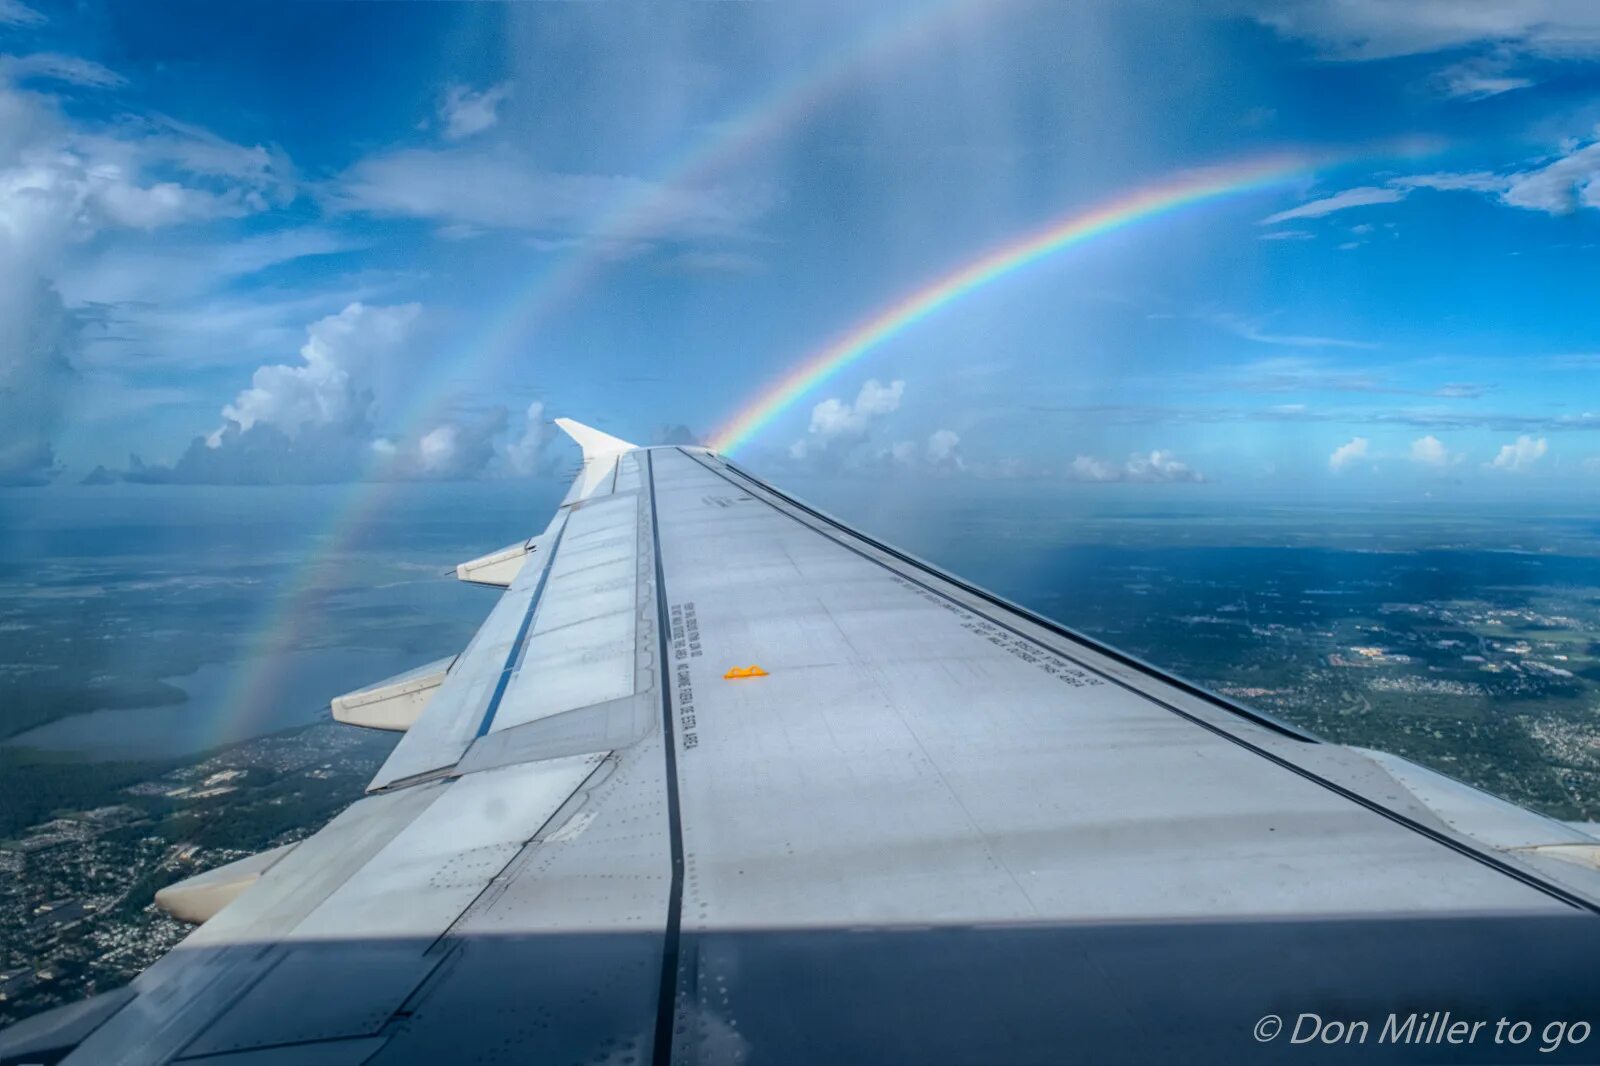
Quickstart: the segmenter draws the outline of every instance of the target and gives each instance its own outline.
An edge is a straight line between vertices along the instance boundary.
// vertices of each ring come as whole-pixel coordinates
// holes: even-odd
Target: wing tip
[[[616,455],[634,450],[639,446],[568,418],[555,418],[554,423],[580,446],[585,461],[601,457]]]

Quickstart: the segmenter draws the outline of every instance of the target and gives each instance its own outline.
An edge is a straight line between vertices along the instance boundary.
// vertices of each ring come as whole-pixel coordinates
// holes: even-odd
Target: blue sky
[[[1594,330],[1600,219],[1600,6],[1548,0],[1043,3],[1032,1],[778,5],[52,4],[0,1],[0,482],[69,483],[102,464],[113,478],[207,482],[528,476],[568,462],[547,421],[564,413],[643,441],[707,435],[791,365],[918,285],[1047,222],[1189,169],[1282,152],[1311,160],[1301,180],[1167,216],[1066,252],[956,303],[877,350],[777,419],[741,457],[772,475],[912,474],[1323,493],[1488,494],[1600,491],[1600,342]]]

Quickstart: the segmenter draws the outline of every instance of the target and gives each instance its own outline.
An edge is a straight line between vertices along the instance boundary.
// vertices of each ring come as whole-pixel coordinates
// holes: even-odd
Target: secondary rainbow
[[[436,360],[435,379],[411,389],[412,404],[394,420],[395,435],[402,439],[422,434],[466,383],[477,385],[492,378],[509,358],[528,355],[542,321],[575,300],[616,265],[619,250],[673,236],[673,214],[759,148],[773,142],[869,74],[975,18],[991,16],[1003,0],[906,0],[881,10],[716,121],[706,125],[678,151],[663,159],[646,180],[620,185],[619,195],[584,226],[587,232],[568,254],[548,262],[537,256],[535,267],[512,285],[451,358]]]
[[[394,436],[405,441],[416,437],[437,417],[457,392],[449,383],[480,383],[531,343],[531,333],[543,318],[577,296],[613,265],[608,247],[654,238],[676,199],[710,181],[767,142],[778,137],[882,63],[995,8],[994,0],[911,0],[885,10],[713,124],[702,128],[647,179],[630,186],[593,221],[588,238],[568,256],[543,264],[518,281],[452,358],[436,360],[433,380],[417,383],[410,391],[412,401],[394,420]],[[382,480],[387,473],[375,456],[366,474],[372,483],[357,491],[331,515],[323,547],[306,560],[268,606],[247,643],[246,664],[236,670],[220,711],[205,724],[207,743],[219,743],[248,728],[250,716],[266,713],[278,690],[285,657],[299,640],[306,610],[342,550],[347,550],[394,489]]]
[[[993,250],[897,300],[803,360],[730,419],[708,442],[713,450],[729,454],[742,446],[802,397],[863,356],[957,300],[1030,265],[1095,238],[1194,205],[1271,186],[1305,173],[1306,165],[1302,158],[1274,157],[1187,173],[1167,182],[1149,186],[1099,206],[1055,220],[1040,229]]]

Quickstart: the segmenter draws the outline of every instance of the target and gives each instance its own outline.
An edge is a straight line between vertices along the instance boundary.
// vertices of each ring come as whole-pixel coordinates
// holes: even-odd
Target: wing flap
[[[209,920],[252,885],[298,845],[290,844],[254,854],[167,886],[156,892],[154,902],[161,909],[176,919],[193,924],[201,924]]]
[[[449,670],[460,656],[448,656],[356,691],[334,698],[330,705],[333,718],[342,723],[388,731],[404,732],[414,724],[445,680]]]
[[[508,588],[522,568],[526,556],[537,549],[537,538],[531,538],[457,565],[455,574],[459,580],[468,583],[500,588]]]

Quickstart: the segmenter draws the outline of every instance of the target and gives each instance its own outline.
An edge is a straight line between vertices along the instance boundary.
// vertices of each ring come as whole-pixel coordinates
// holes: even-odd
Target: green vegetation
[[[89,808],[120,801],[117,793],[132,784],[158,776],[177,764],[172,762],[91,762],[74,755],[64,755],[0,747],[0,840],[14,837],[27,827],[62,813]]]

